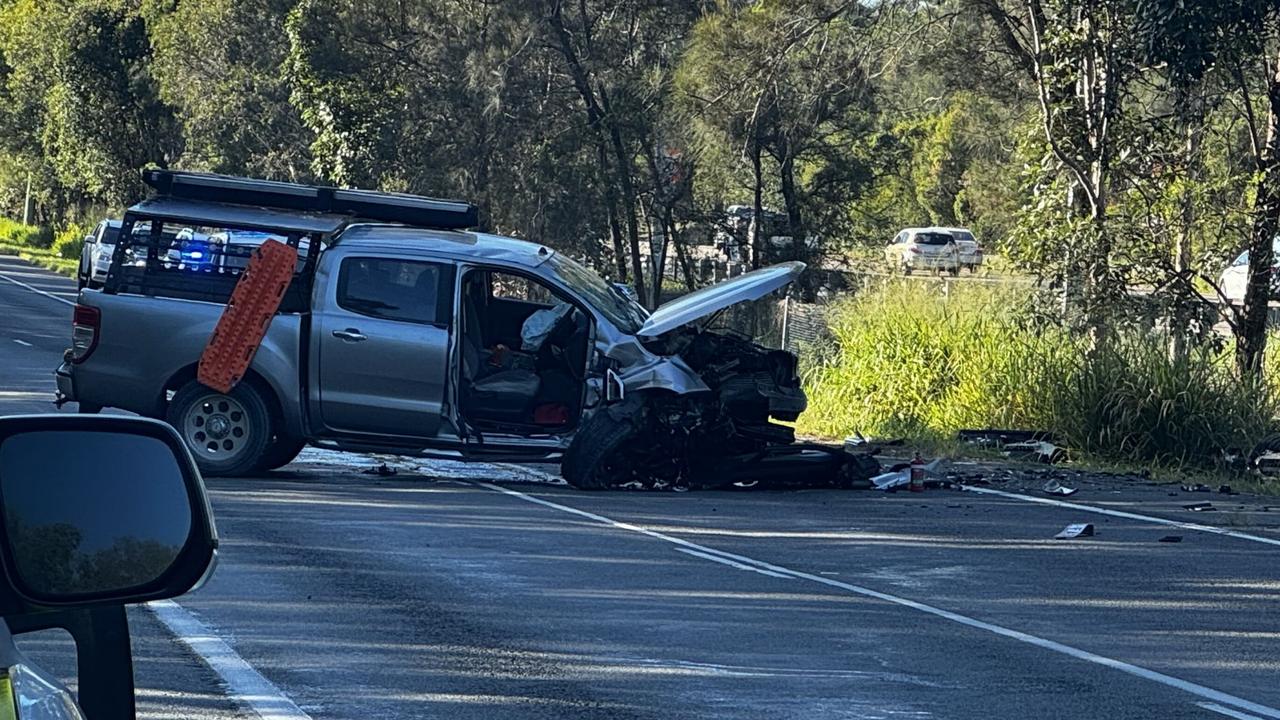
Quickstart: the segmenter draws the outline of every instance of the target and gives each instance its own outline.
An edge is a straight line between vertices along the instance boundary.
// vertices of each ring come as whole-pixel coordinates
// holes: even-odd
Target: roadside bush
[[[1249,447],[1267,432],[1277,411],[1274,392],[1237,379],[1229,355],[1209,348],[1196,349],[1180,362],[1171,360],[1163,337],[1131,328],[1121,330],[1113,347],[1089,359],[1082,344],[1061,328],[1035,321],[1025,289],[954,284],[946,296],[936,284],[898,281],[877,287],[833,310],[832,329],[838,348],[806,356],[805,378],[811,404],[799,422],[800,431],[841,438],[855,431],[874,436],[904,436],[919,440],[944,440],[963,428],[1025,428],[1051,430],[1072,448],[1106,459],[1164,466],[1213,464],[1223,448]]]
[[[89,231],[84,227],[73,222],[57,234],[52,246],[53,253],[60,258],[71,260],[78,260],[81,256],[85,236]]]
[[[0,243],[6,243],[36,248],[48,249],[53,241],[53,236],[49,228],[27,225],[5,218],[0,218]]]

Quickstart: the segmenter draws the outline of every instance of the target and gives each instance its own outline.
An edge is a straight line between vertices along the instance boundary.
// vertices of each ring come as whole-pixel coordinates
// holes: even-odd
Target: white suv
[[[949,227],[940,229],[951,233],[956,240],[959,266],[963,269],[967,269],[971,272],[976,272],[983,263],[984,257],[984,252],[971,231],[966,228]]]
[[[1249,259],[1249,252],[1245,250],[1239,254],[1227,268],[1222,273],[1219,280],[1219,287],[1226,301],[1233,305],[1243,305],[1248,281]],[[1274,267],[1280,270],[1280,235],[1273,240]]]
[[[916,270],[926,270],[945,271],[957,275],[961,266],[959,250],[955,236],[948,229],[934,227],[926,228],[908,228],[901,231],[885,249],[885,258],[890,268],[909,274]]]

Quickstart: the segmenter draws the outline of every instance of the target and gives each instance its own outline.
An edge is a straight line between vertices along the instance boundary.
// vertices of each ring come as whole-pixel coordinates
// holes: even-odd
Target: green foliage
[[[87,227],[72,223],[56,234],[52,247],[53,254],[60,258],[68,260],[79,260],[82,253],[85,236],[91,231]]]
[[[1272,428],[1277,407],[1274,391],[1242,381],[1232,372],[1228,353],[1203,345],[1178,360],[1171,360],[1164,337],[1131,331],[1089,361],[1082,341],[1057,326],[1039,322],[1025,293],[1007,288],[971,287],[957,282],[945,296],[935,285],[899,281],[872,290],[835,310],[833,330],[839,350],[827,357],[809,356],[805,378],[812,403],[798,426],[804,431],[839,437],[856,432],[885,437],[944,438],[963,428],[1022,427],[1052,431],[1071,447],[1102,458],[1165,466],[1212,465],[1223,449],[1249,447]]]
[[[49,228],[26,225],[4,218],[0,216],[0,242],[20,246],[36,248],[49,248],[53,240],[53,236]]]

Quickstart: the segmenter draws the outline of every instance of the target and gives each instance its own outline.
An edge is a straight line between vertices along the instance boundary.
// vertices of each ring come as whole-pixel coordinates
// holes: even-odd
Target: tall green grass
[[[865,435],[900,436],[930,441],[948,438],[962,428],[1028,428],[1052,431],[1073,449],[1104,459],[1158,466],[1211,466],[1226,448],[1248,448],[1271,429],[1277,408],[1272,389],[1240,380],[1233,372],[1229,353],[1200,347],[1181,360],[1171,360],[1163,336],[1132,326],[1119,329],[1113,345],[1089,357],[1082,342],[1065,330],[1038,320],[1025,289],[956,283],[944,294],[940,285],[892,281],[833,309],[831,327],[836,346],[810,349],[805,358],[805,377],[811,408],[800,418],[800,431],[838,437],[857,431]]]
[[[53,235],[49,228],[27,225],[0,216],[0,243],[4,243],[43,249],[49,248],[53,241]]]

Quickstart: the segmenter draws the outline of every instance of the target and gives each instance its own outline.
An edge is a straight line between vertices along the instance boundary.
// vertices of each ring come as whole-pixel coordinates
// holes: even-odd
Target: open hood
[[[759,269],[685,295],[661,306],[652,313],[637,333],[642,338],[655,337],[674,329],[699,320],[738,303],[756,300],[794,281],[806,267],[803,262],[791,261]]]

